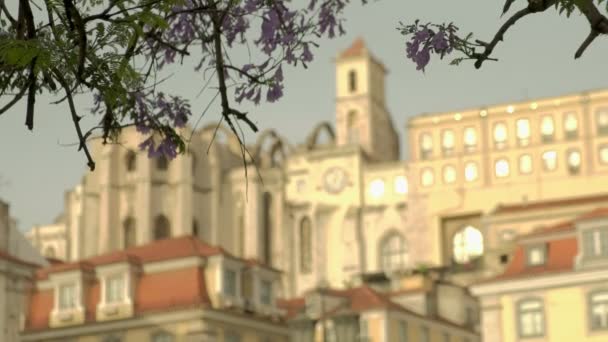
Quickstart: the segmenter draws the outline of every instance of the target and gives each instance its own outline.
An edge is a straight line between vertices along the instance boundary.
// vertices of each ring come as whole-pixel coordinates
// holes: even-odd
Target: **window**
[[[76,308],[76,284],[64,284],[59,286],[58,291],[58,310],[67,310]]]
[[[454,166],[450,165],[446,165],[443,169],[443,180],[445,184],[451,184],[455,182],[456,180],[456,170]]]
[[[528,247],[526,255],[527,255],[527,265],[530,266],[537,266],[545,264],[546,252],[546,248],[543,244],[543,246],[536,246]]]
[[[554,139],[554,134],[555,130],[554,121],[552,116],[546,115],[548,116],[543,116],[541,120],[541,139],[543,143],[549,143],[553,141]]]
[[[126,168],[128,172],[132,172],[136,170],[136,164],[137,156],[135,152],[131,150],[129,150],[126,155],[125,158],[125,160]]]
[[[154,240],[160,240],[169,238],[171,234],[170,233],[170,224],[168,219],[163,215],[158,215],[155,220],[154,235]]]
[[[120,342],[122,341],[121,337],[120,337],[116,335],[108,335],[110,336],[105,336],[102,340],[102,342]]]
[[[408,323],[405,321],[399,321],[399,327],[398,325],[399,335],[399,342],[407,342],[409,341],[408,336]]]
[[[430,332],[428,327],[426,326],[421,326],[421,337],[420,342],[430,342]]]
[[[424,169],[423,168],[421,175],[421,182],[422,186],[427,187],[432,186],[434,182],[434,175],[432,169],[428,168]]]
[[[236,272],[233,270],[228,269],[224,269],[223,276],[223,292],[224,294],[229,296],[233,296],[233,297],[237,295],[236,282]]]
[[[44,255],[47,258],[56,258],[56,252],[54,247],[53,246],[49,246],[45,248]]]
[[[433,147],[433,143],[431,134],[429,133],[422,133],[420,137],[420,158],[424,160],[430,158],[432,154]]]
[[[509,255],[507,254],[501,254],[499,258],[500,263],[503,265],[507,264],[509,260]]]
[[[503,178],[508,176],[509,174],[509,164],[507,160],[505,159],[500,159],[495,162],[495,174],[497,178]]]
[[[530,129],[530,123],[529,119],[518,119],[516,122],[518,145],[521,147],[528,146],[530,143],[530,138],[531,134]]]
[[[274,212],[272,209],[272,195],[266,191],[263,195],[263,210],[262,243],[263,262],[268,265],[271,265],[272,247],[272,229],[273,231],[272,217]]]
[[[115,276],[108,277],[105,281],[105,302],[109,304],[113,303],[122,302],[124,295],[124,275],[113,275]]]
[[[260,283],[260,302],[265,305],[271,305],[272,303],[272,284],[270,281],[266,280],[262,280]]]
[[[465,179],[467,182],[471,182],[476,180],[478,177],[478,171],[477,164],[474,162],[467,162],[465,165],[464,173]]]
[[[569,173],[572,175],[576,175],[580,172],[581,162],[581,154],[579,150],[577,149],[571,149],[567,151],[567,160]]]
[[[383,240],[380,250],[381,250],[381,268],[386,273],[405,268],[409,261],[409,257],[405,239],[400,233],[392,233]]]
[[[359,124],[358,115],[355,110],[348,111],[347,123],[347,127],[348,143],[355,145],[359,143],[360,137]]]
[[[352,93],[357,91],[357,74],[355,70],[351,70],[348,75],[349,83],[349,91]]]
[[[404,176],[396,176],[394,182],[394,189],[395,193],[400,194],[406,194],[408,191],[408,185],[407,178]]]
[[[594,292],[590,294],[589,298],[590,322],[592,330],[608,329],[608,291],[602,290],[603,291]]]
[[[454,261],[460,264],[465,264],[482,255],[484,250],[483,235],[477,228],[469,225],[456,232],[453,238],[453,255]]]
[[[499,122],[494,125],[494,129],[493,133],[495,145],[496,150],[497,149],[502,149],[506,148],[507,144],[507,128],[505,123],[503,122]]]
[[[164,171],[168,169],[168,162],[167,158],[163,155],[162,155],[156,158],[156,168],[159,170]]]
[[[544,334],[544,317],[542,300],[537,299],[527,299],[519,302],[517,306],[519,334],[521,338],[530,337],[542,337]]]
[[[564,117],[564,134],[566,139],[576,139],[578,136],[578,120],[576,114],[573,112],[569,112],[571,113],[566,113]]]
[[[192,235],[195,237],[199,237],[199,233],[200,233],[198,221],[195,219],[197,218],[193,218],[192,223]]]
[[[381,179],[375,179],[370,183],[370,187],[369,189],[370,195],[374,198],[381,198],[385,191],[384,181]]]
[[[608,145],[604,145],[599,147],[599,158],[601,163],[606,165],[607,163],[608,165]]]
[[[450,156],[453,154],[454,150],[455,140],[454,132],[455,131],[447,129],[449,130],[444,130],[442,133],[442,147],[443,155],[446,156]]]
[[[124,220],[123,225],[123,248],[128,248],[136,245],[136,228],[135,219],[132,217],[128,217]]]
[[[529,174],[531,173],[533,168],[532,165],[532,159],[531,155],[527,154],[526,154],[519,156],[519,170],[520,174]]]
[[[225,334],[225,342],[241,342],[241,337],[239,334],[232,331],[225,331],[224,336]]]
[[[608,135],[608,107],[604,108],[600,108],[596,113],[596,121],[597,131],[598,135]]]
[[[369,335],[369,329],[368,322],[365,320],[361,320],[359,324],[359,331],[358,342],[367,342],[371,341],[371,339]]]
[[[595,229],[588,229],[583,232],[583,245],[584,253],[585,257],[589,258],[608,257],[608,229],[604,228],[597,228]]]
[[[472,152],[476,150],[477,144],[477,136],[475,128],[471,127],[468,127],[464,129],[463,139],[464,141],[464,148],[466,152]]]
[[[151,342],[174,342],[175,340],[173,335],[169,333],[164,331],[159,331],[161,332],[157,332],[152,335]]]
[[[300,268],[301,272],[306,274],[311,272],[312,268],[312,238],[311,221],[309,217],[304,217],[300,222]]]
[[[556,170],[557,166],[557,152],[555,151],[547,151],[542,154],[543,166],[545,171],[552,171]]]

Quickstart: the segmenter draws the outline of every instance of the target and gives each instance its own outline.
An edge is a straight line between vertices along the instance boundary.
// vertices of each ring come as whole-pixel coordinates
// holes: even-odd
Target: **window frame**
[[[409,250],[406,238],[399,232],[394,229],[383,237],[380,243],[379,250],[379,263],[381,271],[388,274],[397,270],[403,269],[409,265]],[[398,263],[394,263],[395,259],[397,259]]]
[[[446,164],[448,165],[444,165],[442,169],[442,178],[443,184],[449,185],[457,183],[457,170],[455,166],[451,164]],[[453,172],[454,178],[450,181],[446,178],[447,172],[450,168]]]
[[[595,109],[595,117],[596,134],[599,136],[604,136],[608,135],[608,123],[605,125],[601,125],[600,122],[600,116],[605,114],[608,118],[608,107],[600,107]]]
[[[518,171],[520,175],[528,175],[532,174],[534,170],[533,161],[534,159],[530,153],[523,153],[525,154],[520,154],[518,157]],[[528,157],[530,161],[530,167],[529,171],[525,172],[526,171],[522,169],[523,162],[522,164],[522,158],[525,158],[523,157]]]
[[[564,113],[563,118],[563,124],[564,136],[566,140],[574,140],[578,138],[579,132],[579,120],[578,116],[575,111],[572,111]],[[568,123],[569,118],[573,118],[576,123],[576,128],[573,130],[569,130],[567,126],[567,121]]]
[[[518,333],[518,337],[522,339],[527,338],[540,338],[545,336],[546,329],[544,300],[539,297],[528,297],[520,299],[516,302],[516,322]],[[530,334],[524,334],[523,330],[522,319],[524,313],[536,313],[540,315],[541,322],[540,327],[540,332],[534,332]],[[541,308],[535,309],[528,309],[524,311],[522,308],[523,305],[532,302],[538,302],[540,307]]]
[[[608,144],[602,144],[598,146],[598,160],[601,165],[608,165],[608,159],[604,160],[602,158],[602,150],[604,150],[604,148],[607,152],[607,157],[608,155]]]
[[[599,295],[604,294],[608,296],[608,289],[603,288],[601,289],[596,289],[592,291],[587,294],[587,310],[589,325],[589,330],[593,332],[599,331],[603,331],[608,330],[608,299],[599,302],[594,305],[606,305],[606,310],[605,314],[606,322],[605,326],[596,326],[594,323],[594,312],[593,314],[594,304],[593,297]]]
[[[520,147],[525,147],[530,145],[531,139],[531,126],[530,119],[528,118],[520,118],[515,121],[516,128],[516,136],[519,148]],[[523,121],[527,122],[527,135],[525,136],[521,136],[520,129],[520,122],[525,122]]]
[[[579,148],[570,148],[566,150],[566,164],[568,168],[568,171],[570,175],[576,175],[580,174],[582,163],[582,154]],[[578,166],[575,166],[571,164],[570,158],[572,154],[577,153],[578,153],[579,157],[579,162]]]
[[[435,184],[435,178],[434,171],[433,169],[429,167],[424,167],[426,168],[421,169],[420,176],[420,184],[424,187],[426,188],[431,187]],[[431,175],[430,176],[430,182],[429,184],[425,184],[424,182],[425,174]]]
[[[432,158],[434,146],[433,137],[431,133],[429,132],[421,132],[419,136],[419,151],[420,159],[423,160],[428,160]],[[425,142],[427,136],[430,142],[430,145],[428,149],[425,148]]]
[[[451,258],[453,262],[459,265],[464,265],[469,264],[473,262],[478,259],[482,258],[485,252],[486,244],[485,237],[482,231],[478,228],[471,224],[465,224],[455,231],[451,239]],[[474,254],[470,253],[470,249],[467,249],[467,236],[466,232],[469,227],[477,231],[481,236],[481,254]],[[456,238],[460,234],[462,234],[461,243],[459,247],[462,251],[463,255],[463,260],[458,260],[456,249],[457,245]]]
[[[77,310],[81,305],[78,300],[78,289],[79,285],[77,281],[71,281],[69,282],[63,282],[58,284],[56,288],[57,294],[56,312],[67,312]],[[64,297],[65,293],[62,290],[66,288],[72,288],[72,294],[71,292],[72,297],[71,301],[72,303],[68,306],[64,306]]]
[[[447,129],[443,129],[441,132],[441,143],[442,155],[445,157],[450,157],[454,155],[455,148],[456,144],[456,134],[454,130],[449,128]],[[452,146],[446,146],[446,136],[448,136],[451,135],[452,142]]]
[[[259,300],[262,305],[271,306],[273,305],[272,301],[273,295],[273,283],[271,280],[265,279],[260,279],[259,282],[260,285]]]
[[[556,150],[546,150],[541,153],[541,158],[543,167],[543,171],[550,173],[557,171],[559,167],[558,156],[558,154]],[[550,159],[548,159],[544,157],[548,154],[553,154],[555,163],[553,168],[550,168],[546,161]]]
[[[544,144],[551,143],[555,141],[556,128],[555,124],[555,120],[551,114],[547,114],[540,117],[540,128],[541,142]],[[545,120],[550,120],[546,122],[551,122],[551,132],[552,133],[548,134],[544,132],[544,128]]]
[[[108,275],[104,277],[103,296],[104,300],[104,304],[109,305],[115,305],[123,303],[126,300],[125,291],[127,284],[124,273],[114,273]],[[117,281],[117,279],[120,283],[120,289],[118,297],[110,299],[109,297],[110,291],[110,285],[111,281]]]
[[[238,297],[238,275],[236,270],[232,268],[224,266],[222,270],[222,287],[221,291],[223,295],[231,297]],[[232,279],[228,279],[228,275],[232,275],[235,277]],[[233,280],[232,284],[227,280]]]
[[[471,183],[477,181],[479,178],[479,170],[477,162],[473,161],[469,161],[464,163],[464,175],[463,175],[465,182]],[[470,165],[471,166],[474,168],[475,172],[475,177],[474,177],[471,179],[470,180],[467,176],[467,168],[468,170]]]
[[[534,244],[536,245],[531,245],[526,247],[525,253],[526,259],[526,266],[530,267],[534,267],[541,266],[545,265],[547,261],[547,251],[548,253],[547,246],[544,244]],[[541,253],[542,259],[539,263],[533,263],[531,259],[532,255],[535,251],[539,251]]]
[[[477,150],[478,140],[477,131],[475,127],[473,126],[468,126],[463,129],[463,143],[464,151],[468,153],[471,153],[476,151]],[[467,141],[467,132],[473,132],[472,135],[474,142],[475,143],[469,144]]]
[[[509,177],[511,172],[508,158],[504,157],[499,157],[501,158],[496,159],[494,163],[494,174],[495,178],[500,179],[508,178]],[[498,163],[500,162],[503,161],[505,162],[507,167],[506,172],[504,175],[499,175],[498,170]]]
[[[508,146],[508,128],[506,122],[502,121],[498,121],[494,123],[492,130],[492,139],[494,143],[494,148],[497,150],[502,150],[507,148]],[[497,133],[498,127],[502,127],[504,130],[504,140],[500,141],[497,138]]]

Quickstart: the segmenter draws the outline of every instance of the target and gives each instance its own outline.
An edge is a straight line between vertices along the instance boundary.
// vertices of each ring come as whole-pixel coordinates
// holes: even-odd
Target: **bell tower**
[[[385,102],[385,77],[387,72],[383,65],[370,54],[363,40],[359,38],[336,58],[336,121],[337,144],[341,146],[355,144],[360,146],[370,160],[379,161],[396,160],[399,156],[398,136],[395,130]]]

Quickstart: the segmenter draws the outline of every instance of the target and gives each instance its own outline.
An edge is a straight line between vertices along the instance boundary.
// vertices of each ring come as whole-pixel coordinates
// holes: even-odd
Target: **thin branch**
[[[74,124],[78,138],[79,142],[79,146],[78,150],[84,150],[87,160],[87,164],[90,170],[94,171],[95,167],[95,163],[92,158],[88,148],[86,144],[86,136],[83,136],[81,128],[79,122],[82,119],[78,115],[75,107],[70,88],[63,76],[59,70],[53,67],[53,72],[57,78],[57,79],[60,84],[65,90],[70,110],[72,120]]]
[[[587,48],[600,34],[598,31],[592,29],[586,38],[577,50],[575,54],[575,59],[577,59],[581,57]]]
[[[589,23],[591,31],[581,45],[577,50],[575,54],[575,59],[580,58],[589,45],[601,34],[608,34],[608,18],[600,13],[600,12],[592,0],[588,0],[584,2],[580,1],[575,1],[575,5],[584,16],[585,16]]]
[[[5,4],[5,0],[0,0],[0,8],[1,12],[5,14],[5,15],[9,20],[10,21],[12,26],[15,27],[17,26],[17,21],[10,13],[7,8]]]
[[[16,94],[10,102],[0,109],[0,115],[1,115],[9,109],[19,101],[24,95],[28,88],[28,84],[24,85],[26,86],[23,86],[19,93]]]

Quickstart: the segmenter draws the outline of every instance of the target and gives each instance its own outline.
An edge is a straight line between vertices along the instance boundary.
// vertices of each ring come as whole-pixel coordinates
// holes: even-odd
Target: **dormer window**
[[[63,284],[59,286],[57,298],[58,298],[58,303],[57,307],[59,311],[71,310],[76,308],[76,283],[69,283],[67,284]]]
[[[237,293],[236,278],[237,278],[236,271],[229,269],[224,269],[223,274],[223,293],[226,295],[236,297]]]
[[[534,246],[528,247],[526,255],[527,265],[530,266],[537,266],[544,265],[546,260],[546,248],[543,244],[538,246]]]
[[[268,305],[268,306],[272,305],[272,282],[267,280],[262,280],[260,283],[260,302],[264,305]]]
[[[598,228],[594,229],[588,229],[583,232],[583,244],[584,256],[587,258],[593,258],[608,257],[608,229],[604,228]]]
[[[114,275],[107,278],[105,282],[105,299],[107,304],[112,304],[122,302],[124,298],[124,275]]]

